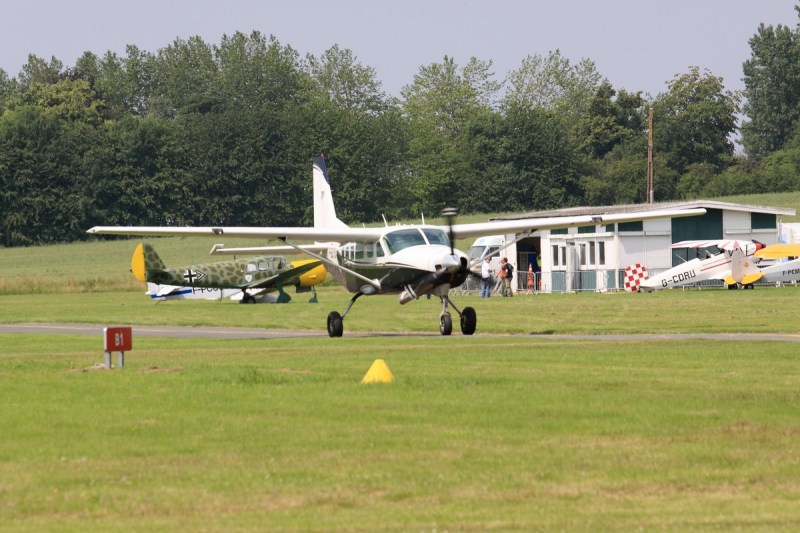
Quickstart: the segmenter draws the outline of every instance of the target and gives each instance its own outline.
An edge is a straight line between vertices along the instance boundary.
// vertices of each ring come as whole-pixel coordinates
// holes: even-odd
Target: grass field
[[[638,294],[558,294],[497,298],[457,297],[457,304],[476,307],[479,325],[475,337],[422,335],[436,332],[439,303],[423,299],[400,307],[393,297],[361,298],[345,321],[345,338],[242,340],[136,338],[123,370],[103,371],[102,339],[75,335],[0,334],[0,531],[539,531],[694,530],[797,531],[800,527],[800,344],[774,341],[606,340],[558,338],[559,333],[671,333],[798,332],[800,287],[746,291],[696,290]],[[320,289],[319,304],[307,304],[303,294],[287,305],[244,306],[228,302],[151,302],[127,272],[134,241],[105,241],[55,247],[0,250],[0,322],[77,322],[107,324],[216,325],[323,330],[328,311],[342,309],[351,295],[333,284]],[[163,239],[156,246],[169,265],[205,261],[209,245],[190,239]],[[396,376],[393,384],[363,385],[359,382],[376,358],[383,358]],[[392,332],[389,336],[355,337],[348,332]]]

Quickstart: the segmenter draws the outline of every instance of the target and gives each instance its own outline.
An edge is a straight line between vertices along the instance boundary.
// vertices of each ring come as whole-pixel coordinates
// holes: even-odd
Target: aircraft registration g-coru
[[[756,252],[765,247],[762,243],[755,241],[731,240],[690,240],[673,243],[670,248],[717,248],[720,252],[705,258],[696,258],[674,267],[662,273],[642,281],[639,286],[639,290],[644,292],[687,285],[707,280],[723,280],[729,288],[736,289],[740,284],[746,288],[752,288],[752,284],[759,279],[760,275],[758,269],[754,267],[752,257]]]
[[[288,303],[291,298],[284,288],[294,286],[298,293],[314,291],[314,286],[326,280],[326,270],[319,260],[301,260],[290,263],[282,256],[267,256],[172,268],[167,268],[150,243],[140,243],[135,250],[131,262],[131,271],[136,279],[148,282],[148,293],[153,300],[216,299],[229,298],[245,303]],[[277,296],[270,294],[277,291]]]
[[[91,234],[234,237],[259,238],[283,242],[283,247],[226,248],[217,244],[211,251],[215,254],[257,253],[290,247],[322,261],[332,276],[341,282],[353,295],[343,312],[331,311],[327,318],[327,330],[330,337],[340,337],[343,333],[343,321],[358,298],[364,295],[398,294],[400,305],[428,294],[438,296],[441,301],[439,328],[441,335],[451,335],[452,329],[451,307],[459,315],[461,332],[466,335],[474,334],[477,326],[476,312],[472,307],[458,308],[449,297],[450,289],[461,285],[470,274],[470,261],[465,253],[454,248],[454,239],[500,234],[516,234],[517,238],[508,240],[504,248],[530,236],[535,231],[643,220],[667,217],[695,216],[705,214],[705,209],[679,209],[631,212],[627,213],[537,218],[454,225],[454,209],[444,212],[448,224],[443,226],[427,224],[352,228],[337,218],[324,158],[321,154],[313,160],[312,168],[314,197],[314,227],[130,227],[96,226],[87,231]],[[305,241],[315,241],[313,245],[298,244]]]

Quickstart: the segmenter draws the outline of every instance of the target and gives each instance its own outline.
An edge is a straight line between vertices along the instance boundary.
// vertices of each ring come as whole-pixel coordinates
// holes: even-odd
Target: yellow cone
[[[370,368],[361,381],[362,384],[377,383],[393,383],[394,377],[391,371],[383,359],[376,359],[373,363]]]

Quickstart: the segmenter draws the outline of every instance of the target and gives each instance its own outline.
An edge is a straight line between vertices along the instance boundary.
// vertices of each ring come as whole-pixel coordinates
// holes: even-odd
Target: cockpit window
[[[410,228],[408,229],[397,230],[386,234],[384,240],[386,247],[390,254],[393,254],[403,249],[426,244],[422,234],[417,228]]]
[[[436,228],[422,228],[422,231],[430,244],[435,244],[439,245],[450,246],[449,238],[446,232],[440,229]]]

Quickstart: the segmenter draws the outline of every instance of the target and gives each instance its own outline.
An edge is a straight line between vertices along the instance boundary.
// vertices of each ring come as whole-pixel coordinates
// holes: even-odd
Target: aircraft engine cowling
[[[404,304],[416,299],[421,295],[425,294],[434,287],[444,282],[443,274],[447,274],[446,270],[442,269],[438,271],[425,274],[415,282],[413,286],[409,285],[399,294],[399,303]]]
[[[452,276],[450,283],[451,287],[457,287],[463,284],[466,280],[468,276],[473,275],[470,271],[468,267],[469,261],[466,257],[462,256],[460,258],[460,264],[458,269]]]
[[[298,284],[299,287],[311,287],[324,282],[327,277],[327,272],[323,264],[318,266],[300,276]],[[292,267],[298,267],[316,260],[304,260],[300,261],[295,261],[291,263]]]

